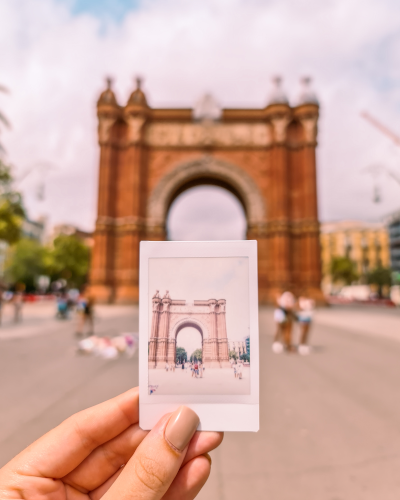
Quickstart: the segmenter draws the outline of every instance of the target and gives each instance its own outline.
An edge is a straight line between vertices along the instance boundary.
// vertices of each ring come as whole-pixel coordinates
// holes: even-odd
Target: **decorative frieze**
[[[266,123],[257,123],[253,124],[243,123],[225,123],[208,121],[210,122],[174,123],[150,122],[146,128],[144,140],[146,145],[153,147],[203,147],[207,146],[220,147],[266,147],[272,145],[272,137],[270,125]]]

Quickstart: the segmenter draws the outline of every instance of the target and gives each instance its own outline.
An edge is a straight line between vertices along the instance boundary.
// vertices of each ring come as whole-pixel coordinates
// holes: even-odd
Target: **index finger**
[[[43,477],[62,478],[74,469],[97,447],[115,437],[133,424],[138,422],[139,408],[139,397],[138,388],[134,388],[108,401],[82,411],[70,417],[55,428],[43,436],[12,460],[9,465],[19,473],[25,475],[34,475]]]

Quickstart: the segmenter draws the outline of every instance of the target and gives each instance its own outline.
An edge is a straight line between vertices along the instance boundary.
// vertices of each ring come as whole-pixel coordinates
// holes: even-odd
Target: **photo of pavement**
[[[183,394],[228,395],[235,395],[250,394],[250,370],[248,366],[243,367],[242,374],[242,380],[234,376],[233,368],[207,368],[203,373],[203,377],[193,377],[190,368],[182,370],[181,365],[173,371],[169,370],[168,372],[162,369],[153,369],[149,370],[149,384],[157,387],[154,395]]]
[[[261,424],[259,433],[226,433],[223,444],[211,454],[213,463],[210,479],[197,498],[204,500],[224,500],[240,498],[290,500],[320,499],[325,500],[393,500],[398,498],[400,458],[400,432],[399,428],[400,402],[398,395],[400,347],[400,310],[393,308],[358,306],[337,306],[316,311],[311,337],[312,353],[308,356],[293,354],[272,354],[271,346],[274,329],[272,308],[260,308],[260,355],[261,381],[260,400]],[[73,413],[110,398],[138,384],[138,353],[131,360],[123,356],[111,360],[77,354],[74,319],[62,321],[55,319],[55,303],[25,304],[22,324],[12,326],[7,319],[7,305],[4,311],[4,322],[0,332],[0,368],[1,372],[0,397],[2,408],[0,415],[0,462],[1,466],[30,443]],[[95,335],[112,336],[127,332],[138,333],[138,308],[133,306],[95,306]]]

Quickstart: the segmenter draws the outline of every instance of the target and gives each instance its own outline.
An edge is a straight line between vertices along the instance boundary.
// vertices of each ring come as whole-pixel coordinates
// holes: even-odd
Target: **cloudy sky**
[[[271,76],[282,75],[287,96],[293,104],[299,91],[298,80],[303,75],[311,75],[321,104],[318,159],[319,203],[321,220],[348,218],[375,220],[400,207],[400,185],[383,172],[386,167],[400,174],[400,148],[359,116],[362,110],[367,110],[400,136],[400,6],[397,0],[193,0],[0,0],[0,42],[1,54],[0,83],[10,90],[9,94],[0,93],[0,109],[13,125],[10,130],[1,129],[0,139],[7,151],[7,159],[15,166],[20,188],[25,194],[27,208],[32,219],[46,213],[52,223],[69,222],[87,229],[93,228],[96,210],[98,151],[96,143],[96,99],[104,87],[104,76],[114,76],[116,93],[120,103],[125,103],[133,87],[133,77],[141,74],[151,106],[190,106],[206,91],[211,92],[222,106],[264,106],[270,89]],[[213,191],[209,202],[214,207],[213,227],[226,227],[228,217],[233,231],[241,232],[240,209],[234,218],[225,199]],[[175,216],[180,238],[199,214],[198,198],[186,196]],[[372,202],[373,177],[364,170],[377,165],[383,170],[376,180],[381,189],[382,202]],[[38,200],[38,189],[44,182],[45,200]]]
[[[171,299],[186,300],[188,304],[193,304],[193,300],[226,299],[226,318],[228,339],[231,341],[242,340],[249,334],[249,323],[248,258],[244,257],[227,258],[155,258],[149,259],[149,321],[151,326],[152,309],[151,298],[157,289],[161,292],[159,296],[163,296],[168,289]],[[201,348],[201,338],[199,332],[193,328],[185,328],[178,334],[177,345],[185,348],[189,356],[197,348]]]

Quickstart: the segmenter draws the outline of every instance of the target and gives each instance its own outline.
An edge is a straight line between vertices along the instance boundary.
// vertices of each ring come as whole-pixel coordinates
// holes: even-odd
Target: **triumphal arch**
[[[166,236],[166,220],[169,209],[175,198],[186,189],[201,184],[217,185],[230,190],[243,205],[247,220],[247,238],[258,240],[259,298],[262,303],[274,301],[277,294],[287,289],[319,299],[321,277],[315,153],[317,142],[318,103],[310,90],[305,88],[296,106],[290,106],[277,81],[266,107],[251,109],[219,109],[209,95],[205,96],[196,109],[168,108],[150,108],[139,82],[125,106],[118,105],[110,83],[97,102],[100,155],[98,209],[90,281],[91,292],[99,302],[136,302],[138,298],[139,242],[143,240],[164,240]]]
[[[176,356],[177,335],[184,327],[193,327],[201,333],[202,343],[203,362],[206,367],[213,368],[230,367],[229,358],[229,350],[226,326],[226,299],[194,300],[193,304],[183,300],[171,299],[167,291],[161,299],[158,289],[152,299],[152,319],[149,346],[149,369],[156,368],[163,369],[166,363],[175,364]]]

